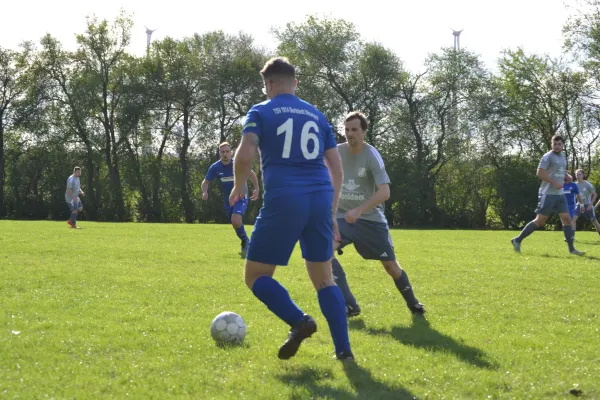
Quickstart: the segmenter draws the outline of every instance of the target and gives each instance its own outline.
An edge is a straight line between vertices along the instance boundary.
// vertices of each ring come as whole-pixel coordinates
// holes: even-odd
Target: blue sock
[[[304,314],[291,299],[287,290],[281,284],[271,277],[267,276],[262,276],[254,281],[252,288],[253,294],[262,302],[276,315],[290,326],[294,326],[302,320]]]
[[[72,213],[71,216],[71,221],[73,226],[76,226],[77,213]]]
[[[339,287],[335,285],[318,290],[318,299],[323,314],[327,320],[334,344],[336,354],[346,351],[350,351],[350,345],[348,331],[348,326],[343,295]]]
[[[243,224],[238,228],[234,228],[237,235],[243,242],[247,242],[248,240],[244,225]]]

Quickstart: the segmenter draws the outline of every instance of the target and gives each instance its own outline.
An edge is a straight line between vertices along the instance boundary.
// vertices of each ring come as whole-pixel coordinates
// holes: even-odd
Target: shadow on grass
[[[566,256],[550,255],[552,254],[543,253],[545,254],[541,254],[541,257],[548,258],[563,259],[568,256]],[[585,254],[581,256],[578,257],[580,257],[586,259],[600,261],[600,258],[598,257]],[[568,257],[573,257],[573,258],[577,257],[579,256],[572,255],[569,254]]]
[[[412,325],[408,327],[398,326],[392,327],[391,331],[386,329],[379,329],[367,328],[362,320],[354,320],[349,322],[349,328],[364,330],[368,333],[375,335],[389,335],[403,344],[436,352],[448,352],[453,354],[462,361],[480,368],[491,369],[498,369],[498,364],[488,361],[488,357],[486,353],[481,350],[458,341],[449,336],[439,332],[432,328],[429,322],[424,318],[420,316],[413,316]]]
[[[368,370],[358,365],[354,362],[344,361],[343,364],[344,372],[354,392],[343,389],[332,387],[333,374],[332,370],[321,368],[311,368],[307,367],[295,368],[293,370],[278,376],[281,381],[287,385],[297,388],[297,393],[295,393],[289,398],[294,399],[318,398],[325,397],[338,400],[361,399],[387,399],[391,400],[416,399],[417,397],[409,391],[401,387],[390,385],[386,383],[375,380]],[[333,359],[332,362],[340,362]]]

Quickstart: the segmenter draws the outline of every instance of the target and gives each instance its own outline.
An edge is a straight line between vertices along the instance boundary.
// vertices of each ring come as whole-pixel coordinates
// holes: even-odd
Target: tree
[[[0,217],[6,216],[6,210],[4,198],[5,176],[5,134],[12,129],[16,129],[23,121],[24,115],[18,113],[16,105],[19,101],[24,100],[27,91],[30,87],[29,82],[30,69],[34,52],[31,43],[25,42],[21,47],[21,51],[14,51],[0,47]]]

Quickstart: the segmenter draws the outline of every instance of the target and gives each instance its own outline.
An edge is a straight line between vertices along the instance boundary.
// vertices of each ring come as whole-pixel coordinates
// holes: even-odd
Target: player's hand
[[[593,207],[590,203],[587,208],[587,211],[592,211],[593,209]]]
[[[355,208],[350,210],[345,213],[345,220],[349,223],[355,223],[357,219],[361,216],[362,213],[359,208]]]
[[[203,191],[202,196],[202,200],[207,200],[208,198],[208,193],[206,192],[204,193]]]
[[[253,201],[258,199],[259,197],[259,193],[258,189],[254,189],[251,198],[250,196],[251,201],[252,199]]]
[[[230,206],[234,206],[236,202],[245,197],[245,192],[244,187],[238,187],[234,186],[230,194],[229,198],[229,202]]]
[[[333,241],[339,243],[341,242],[341,236],[339,232],[339,228],[337,220],[334,214],[333,219]]]
[[[80,196],[85,196],[85,194],[83,190],[80,190]]]
[[[563,183],[557,182],[558,181],[554,181],[553,180],[552,185],[555,189],[559,190],[563,188]]]

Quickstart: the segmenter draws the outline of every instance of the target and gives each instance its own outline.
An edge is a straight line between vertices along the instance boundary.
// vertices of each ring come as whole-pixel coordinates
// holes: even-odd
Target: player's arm
[[[253,187],[253,193],[251,197],[252,200],[257,200],[259,197],[259,186],[258,179],[254,171],[250,169],[250,180],[252,181]]]
[[[249,178],[250,177],[251,167],[253,163],[259,143],[259,138],[257,134],[248,132],[242,136],[242,139],[235,156],[233,170],[234,168],[234,187],[230,195],[230,204],[234,204],[242,194],[242,189]]]
[[[334,190],[334,195],[332,209],[332,214],[334,219],[337,212],[343,179],[343,168],[341,160],[337,147],[327,149],[324,153],[324,160],[329,172]]]
[[[201,185],[202,195],[202,199],[207,201],[208,197],[208,190],[209,184],[213,179],[213,172],[212,165],[208,170],[206,175]]]
[[[373,208],[389,199],[390,195],[390,191],[389,184],[385,183],[386,184],[381,184],[377,185],[377,191],[359,207],[360,212],[361,214]]]
[[[542,180],[549,183],[554,187],[557,189],[561,189],[563,185],[550,178],[550,177],[547,172],[544,168],[538,167],[537,172],[537,176]]]
[[[592,192],[591,203],[592,207],[598,196],[596,191],[592,184],[591,186]]]
[[[389,185],[390,181],[385,168],[383,160],[377,150],[371,148],[372,154],[368,161],[368,165],[377,186],[377,191],[358,208],[361,214],[373,208],[389,199],[390,195],[390,189]]]

